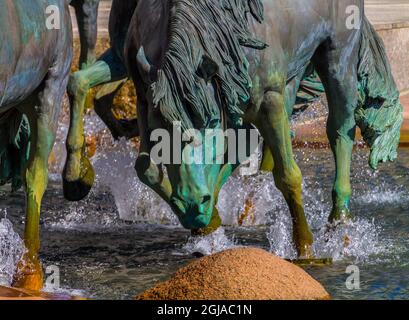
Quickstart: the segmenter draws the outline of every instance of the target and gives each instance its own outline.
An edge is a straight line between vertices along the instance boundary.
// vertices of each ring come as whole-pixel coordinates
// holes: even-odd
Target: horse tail
[[[397,150],[400,139],[400,131],[403,121],[403,110],[400,100],[400,95],[393,77],[383,41],[377,33],[366,17],[364,17],[361,41],[359,52],[358,75],[358,94],[359,100],[355,115],[356,121],[361,130],[364,140],[370,147],[370,151],[369,164],[373,169],[377,168],[379,162],[394,161],[397,157]]]
[[[27,117],[16,109],[13,109],[0,116],[0,186],[11,182],[12,192],[20,189],[23,183],[23,171],[28,161],[30,152],[30,125]]]

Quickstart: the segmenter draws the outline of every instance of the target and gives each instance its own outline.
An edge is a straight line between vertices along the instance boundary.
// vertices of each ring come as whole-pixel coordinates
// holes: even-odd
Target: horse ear
[[[207,82],[217,74],[219,70],[219,67],[215,61],[206,55],[204,55],[198,69],[199,76],[201,77]]]

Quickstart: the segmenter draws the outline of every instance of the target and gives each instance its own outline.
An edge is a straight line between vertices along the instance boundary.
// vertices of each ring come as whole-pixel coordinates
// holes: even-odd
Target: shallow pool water
[[[132,169],[133,159],[127,152],[118,152],[113,156],[97,157],[94,161],[99,179],[96,187],[88,199],[74,205],[63,199],[61,185],[58,178],[51,182],[43,203],[41,256],[44,266],[58,266],[60,271],[61,291],[96,298],[121,299],[131,298],[157,282],[166,279],[176,270],[194,259],[192,252],[210,253],[237,245],[255,246],[270,250],[284,258],[294,258],[294,250],[291,240],[291,224],[287,208],[281,196],[275,188],[271,175],[261,174],[255,177],[232,177],[222,192],[218,206],[226,226],[215,235],[206,239],[189,239],[189,232],[179,227],[168,207],[137,181]],[[334,164],[329,150],[298,149],[295,154],[304,174],[304,194],[306,211],[316,239],[314,250],[319,257],[333,257],[333,265],[304,267],[306,271],[319,280],[335,299],[409,299],[409,168],[409,150],[401,148],[399,158],[395,163],[382,165],[379,171],[374,173],[367,166],[366,149],[358,149],[354,154],[352,181],[354,190],[352,201],[352,210],[356,217],[349,225],[329,235],[329,239],[324,235],[326,219],[330,209]],[[23,227],[24,194],[20,192],[10,195],[5,187],[0,192],[1,220],[7,211],[7,220],[0,221],[0,237],[8,238],[13,248],[0,248],[0,263],[14,264],[13,256],[20,253],[18,247],[21,243],[12,230],[22,235]],[[360,271],[360,290],[349,290],[345,283],[349,275],[345,272],[348,265],[356,265]],[[238,222],[246,203],[253,203],[250,215],[243,220],[240,227]],[[346,245],[344,239],[347,234],[350,243]]]

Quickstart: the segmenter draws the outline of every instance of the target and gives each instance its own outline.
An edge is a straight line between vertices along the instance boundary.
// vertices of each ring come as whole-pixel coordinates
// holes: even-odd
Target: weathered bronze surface
[[[54,143],[61,103],[66,89],[72,58],[72,32],[68,3],[64,0],[27,1],[23,0],[8,0],[0,2],[0,128],[1,183],[12,182],[13,189],[17,189],[23,184],[26,191],[26,208],[25,241],[27,252],[18,267],[14,286],[37,290],[43,286],[41,265],[38,259],[38,253],[40,246],[39,225],[41,201],[48,183],[48,158]],[[60,11],[60,29],[47,28],[47,6],[57,6]]]
[[[111,48],[91,67],[72,76],[70,87],[72,102],[72,121],[67,145],[69,154],[64,175],[64,188],[67,199],[77,200],[86,196],[92,185],[92,168],[85,156],[82,119],[87,90],[94,86],[124,79],[130,74],[134,80],[138,97],[138,126],[136,130],[135,121],[121,122],[113,118],[109,105],[117,86],[111,86],[105,102],[97,110],[115,137],[140,135],[141,148],[136,167],[139,177],[171,205],[184,227],[195,230],[206,228],[218,213],[214,209],[220,188],[240,163],[216,164],[176,164],[166,165],[167,176],[163,172],[163,167],[152,162],[150,158],[151,149],[150,132],[159,128],[171,130],[172,122],[180,121],[183,129],[250,129],[255,125],[266,142],[263,169],[272,170],[277,186],[282,192],[288,204],[293,220],[294,239],[300,257],[310,257],[313,238],[304,214],[302,195],[302,176],[293,156],[288,119],[292,112],[301,81],[315,69],[325,89],[329,105],[327,132],[336,163],[336,174],[333,191],[333,208],[329,218],[330,223],[351,217],[349,205],[351,195],[350,174],[351,158],[356,126],[360,127],[366,141],[371,148],[370,166],[375,169],[379,162],[395,160],[402,117],[402,108],[399,102],[399,94],[392,76],[383,44],[364,14],[363,0],[288,0],[284,1],[262,0],[173,0],[145,0],[113,1],[110,23]],[[350,28],[346,23],[350,5],[358,8],[360,18],[358,28]],[[206,150],[216,156],[213,146],[206,146]]]

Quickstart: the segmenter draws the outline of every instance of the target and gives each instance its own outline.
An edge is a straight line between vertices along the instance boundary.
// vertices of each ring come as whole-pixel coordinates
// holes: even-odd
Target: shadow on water
[[[61,184],[58,180],[51,182],[43,203],[41,257],[45,267],[55,265],[60,268],[61,286],[69,292],[95,298],[131,298],[157,282],[166,278],[193,259],[192,253],[198,251],[206,254],[237,245],[255,246],[264,248],[286,258],[293,258],[295,253],[291,240],[291,224],[286,205],[274,185],[270,174],[261,174],[255,177],[232,177],[222,192],[218,206],[226,226],[210,238],[193,240],[189,238],[189,232],[179,227],[169,208],[137,180],[133,171],[134,156],[125,142],[121,142],[116,147],[118,152],[97,155],[94,162],[98,176],[97,185],[89,198],[77,204],[66,202],[62,197]],[[330,197],[334,170],[332,156],[328,150],[299,149],[296,154],[304,175],[304,196],[307,215],[313,228],[316,241],[314,249],[317,256],[333,257],[334,263],[329,266],[311,266],[305,268],[310,274],[322,283],[335,299],[378,299],[382,298],[397,299],[409,298],[409,281],[407,277],[409,270],[409,180],[408,176],[409,150],[405,149],[400,150],[400,158],[393,164],[382,165],[380,172],[371,172],[366,163],[366,150],[357,150],[354,155],[352,180],[354,191],[352,210],[356,217],[351,224],[330,235],[329,241],[325,240],[324,231],[331,201]],[[22,236],[24,194],[20,192],[11,195],[3,188],[0,194],[1,208],[7,209],[7,220],[0,221],[0,273],[4,273],[0,282],[6,282],[10,277],[10,271],[23,250],[21,240],[13,230]],[[347,277],[346,266],[356,264],[360,270],[360,290],[348,290],[345,284]]]

